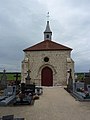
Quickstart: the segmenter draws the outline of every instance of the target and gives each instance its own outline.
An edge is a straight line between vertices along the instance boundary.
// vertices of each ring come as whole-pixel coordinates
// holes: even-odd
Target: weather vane
[[[49,21],[49,18],[50,16],[48,11],[47,16],[47,21]]]

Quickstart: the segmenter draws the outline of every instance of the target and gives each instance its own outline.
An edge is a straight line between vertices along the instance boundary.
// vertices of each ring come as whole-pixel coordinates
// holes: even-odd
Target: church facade
[[[22,78],[22,82],[25,82],[25,78],[27,77],[27,71],[30,70],[30,76],[31,80],[30,81],[31,83],[35,83],[36,85],[45,86],[65,85],[66,85],[68,77],[68,72],[71,68],[72,72],[72,79],[74,79],[74,62],[71,57],[71,53],[72,49],[66,46],[60,44],[53,41],[52,40],[52,31],[50,29],[49,21],[47,21],[46,28],[44,32],[44,40],[41,42],[23,50],[25,55],[24,58],[24,60],[22,62],[22,69],[21,74]]]

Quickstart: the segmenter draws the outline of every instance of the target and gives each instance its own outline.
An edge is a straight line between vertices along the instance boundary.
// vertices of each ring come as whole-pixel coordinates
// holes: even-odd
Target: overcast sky
[[[0,0],[0,70],[1,72],[4,68],[8,71],[21,71],[21,62],[24,58],[24,54],[23,49],[24,49],[33,45],[43,40],[43,31],[45,30],[47,17],[47,12],[50,12],[50,26],[53,33],[53,41],[54,41],[67,46],[73,48],[72,55],[72,57],[75,62],[75,71],[78,72],[86,72],[90,70],[90,0]]]

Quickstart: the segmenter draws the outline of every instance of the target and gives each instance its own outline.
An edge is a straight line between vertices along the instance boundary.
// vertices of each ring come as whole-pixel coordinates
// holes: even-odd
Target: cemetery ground
[[[90,102],[83,102],[77,101],[66,91],[65,91],[64,87],[61,87],[58,86],[54,87],[44,87],[43,89],[43,93],[40,97],[40,99],[35,101],[34,105],[20,106],[14,106],[0,107],[0,116],[13,114],[16,117],[23,117],[27,120],[90,120]]]

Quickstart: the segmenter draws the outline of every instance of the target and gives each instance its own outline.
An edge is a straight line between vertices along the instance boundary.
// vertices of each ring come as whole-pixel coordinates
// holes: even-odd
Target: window
[[[44,59],[45,62],[48,62],[49,60],[48,56],[47,58],[46,56]]]
[[[47,35],[47,38],[49,38],[49,35]]]

